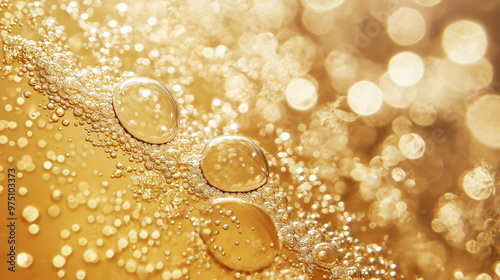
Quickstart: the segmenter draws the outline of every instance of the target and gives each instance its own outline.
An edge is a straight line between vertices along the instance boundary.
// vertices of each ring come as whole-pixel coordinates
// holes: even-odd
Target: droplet
[[[500,114],[497,113],[500,111],[500,96],[492,94],[488,94],[481,97],[474,102],[468,109],[466,117],[469,129],[474,137],[482,143],[493,148],[500,148]]]
[[[113,102],[113,106],[116,114],[120,122],[128,132],[138,139],[149,143],[158,144],[166,143],[174,138],[177,131],[179,119],[179,112],[173,96],[167,89],[158,82],[152,79],[146,78],[132,78],[124,81],[117,85],[114,93]]]
[[[467,195],[476,200],[482,200],[488,198],[492,193],[494,186],[494,180],[489,172],[483,167],[478,167],[473,170],[467,173],[464,177],[463,182],[463,186],[465,191]]]
[[[21,267],[26,268],[30,266],[33,262],[33,258],[30,253],[21,252],[23,253],[19,253],[17,257],[17,264]]]
[[[383,97],[382,93],[380,89],[377,85],[372,82],[368,81],[360,81],[353,85],[350,89],[348,95],[348,103],[352,110],[358,114],[362,116],[366,116],[371,115],[375,113],[379,110],[382,105],[383,101]]]
[[[324,268],[329,269],[333,268],[340,260],[339,255],[333,244],[327,243],[321,243],[314,246],[313,252],[315,260],[315,263],[319,266]]]
[[[232,192],[244,192],[254,190],[265,184],[269,173],[267,161],[263,153],[257,145],[247,138],[236,136],[221,136],[214,139],[208,143],[204,151],[204,157],[201,162],[201,166],[204,176],[211,185],[223,191]]]
[[[234,270],[250,272],[258,270],[268,266],[274,259],[279,251],[279,242],[276,229],[273,220],[263,209],[258,206],[238,199],[228,198],[216,199],[205,212],[204,210],[203,216],[206,222],[202,230],[201,235],[202,239],[208,245],[208,250],[218,262]],[[236,217],[237,222],[232,222],[231,217]],[[222,227],[225,224],[229,225],[225,231]],[[229,209],[233,215],[226,214]]]
[[[467,20],[461,20],[453,23],[447,27],[444,33],[442,44],[449,58],[455,62],[461,64],[470,64],[476,62],[484,56],[488,44],[486,32],[482,26],[474,22]]]
[[[411,159],[417,159],[421,157],[424,153],[425,151],[425,143],[421,136],[417,134],[413,133],[409,133],[409,134],[402,135],[400,140],[399,143],[399,148],[401,152],[406,158]]]

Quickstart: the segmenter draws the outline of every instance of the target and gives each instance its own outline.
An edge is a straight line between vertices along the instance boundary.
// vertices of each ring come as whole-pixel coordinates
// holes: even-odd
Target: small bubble
[[[333,268],[335,264],[337,264],[340,260],[339,256],[337,251],[333,245],[329,243],[321,243],[314,246],[313,252],[316,264],[324,268],[329,269]]]
[[[402,136],[399,142],[399,148],[401,152],[406,158],[411,159],[416,159],[421,158],[425,151],[425,143],[421,136],[417,134],[413,133],[409,133]]]
[[[26,221],[31,222],[35,221],[38,218],[39,214],[39,209],[34,206],[29,206],[25,207],[22,213],[22,215],[25,219]]]
[[[30,266],[33,262],[33,258],[31,255],[31,254],[24,252],[17,254],[17,264],[21,267],[26,268]]]

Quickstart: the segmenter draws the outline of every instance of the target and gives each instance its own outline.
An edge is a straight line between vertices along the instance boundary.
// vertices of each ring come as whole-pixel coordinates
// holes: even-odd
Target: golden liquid
[[[275,1],[92,1],[2,2],[1,17],[4,58],[2,66],[0,121],[1,279],[369,279],[498,279],[500,275],[500,199],[496,193],[500,141],[497,85],[498,36],[494,31],[500,8],[496,0],[471,3],[464,1],[343,1]],[[8,171],[16,168],[16,273],[8,270]],[[117,108],[117,93],[120,83],[132,77],[151,77],[171,92],[174,102],[161,89],[144,86]]]

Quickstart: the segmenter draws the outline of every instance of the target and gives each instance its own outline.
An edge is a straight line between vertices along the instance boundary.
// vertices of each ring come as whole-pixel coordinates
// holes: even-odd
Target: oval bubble
[[[270,216],[259,206],[238,199],[230,198],[215,199],[206,210],[202,214],[205,223],[202,226],[201,237],[208,247],[208,250],[215,259],[221,264],[231,269],[248,272],[256,271],[266,267],[272,263],[279,251],[280,246],[276,228],[274,223]]]
[[[115,89],[113,99],[113,104],[114,110],[120,122],[127,131],[136,138],[145,142],[156,144],[162,144],[170,141],[176,136],[179,119],[179,113],[178,108],[173,96],[165,87],[155,80],[147,78],[130,78],[118,84]]]
[[[232,192],[244,192],[254,190],[265,184],[269,173],[269,169],[267,161],[263,153],[257,145],[247,138],[236,136],[221,136],[214,139],[208,143],[204,151],[204,156],[201,162],[201,167],[204,176],[211,185],[223,191]]]

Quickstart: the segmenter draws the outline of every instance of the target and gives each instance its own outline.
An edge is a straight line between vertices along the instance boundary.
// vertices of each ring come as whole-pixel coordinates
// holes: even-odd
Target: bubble
[[[444,204],[439,210],[437,214],[438,217],[446,226],[451,227],[459,223],[463,211],[456,205],[452,202],[451,202]]]
[[[77,279],[82,280],[86,278],[86,272],[83,270],[78,270],[76,274]]]
[[[172,279],[178,279],[182,277],[182,271],[179,269],[174,269],[172,272]]]
[[[383,97],[382,92],[378,86],[374,83],[369,81],[360,81],[353,85],[350,89],[348,95],[348,103],[354,112],[362,116],[366,116],[371,115],[375,113],[379,110],[382,105],[383,101]]]
[[[449,58],[455,62],[461,64],[470,64],[476,62],[484,56],[487,46],[487,36],[483,27],[477,23],[467,20],[461,20],[453,23],[445,29],[442,42],[443,47]]]
[[[434,6],[440,3],[442,1],[440,0],[416,0],[417,3],[423,6],[429,7]]]
[[[25,219],[26,221],[31,222],[35,221],[38,218],[39,214],[39,210],[34,206],[30,206],[32,205],[25,207],[22,213],[22,215]]]
[[[84,261],[88,263],[97,263],[99,260],[99,258],[96,252],[92,249],[89,249],[85,251],[83,255]]]
[[[208,250],[217,261],[231,269],[248,272],[255,271],[267,267],[274,259],[279,251],[279,241],[274,223],[270,216],[259,206],[238,199],[228,198],[214,200],[207,210],[202,215],[206,222],[200,234],[203,240],[208,245]]]
[[[230,98],[237,100],[243,100],[248,98],[248,92],[249,82],[247,78],[243,74],[237,73],[227,78],[226,79],[225,84],[225,88],[226,92],[225,95]]]
[[[165,143],[173,139],[177,131],[179,119],[179,114],[177,105],[171,93],[157,81],[147,78],[132,78],[124,81],[117,85],[114,92],[113,101],[113,106],[116,114],[120,122],[128,132],[138,139],[147,142],[155,144],[160,144]]]
[[[344,0],[305,0],[308,6],[309,6],[315,10],[320,11],[327,11],[335,8],[339,6],[344,3]]]
[[[400,117],[395,118],[392,123],[392,128],[395,134],[401,135],[403,134],[410,133],[411,129],[412,129],[412,125],[411,121],[407,118],[403,116],[398,116]]]
[[[17,264],[21,267],[26,268],[30,266],[33,262],[33,258],[31,255],[31,254],[24,252],[17,254]]]
[[[429,104],[421,103],[415,103],[410,107],[410,111],[409,114],[412,121],[417,124],[421,126],[428,126],[432,124],[436,119],[437,114],[436,110],[433,105]]]
[[[476,278],[476,280],[492,280],[492,277],[489,275],[485,273],[483,273],[479,274]]]
[[[39,226],[37,224],[33,224],[28,227],[28,232],[29,230],[30,234],[34,234],[33,235],[38,233],[39,231]]]
[[[402,182],[406,177],[406,172],[402,169],[398,167],[392,170],[392,176],[394,180],[398,182]]]
[[[204,157],[201,162],[201,166],[204,176],[211,185],[223,191],[232,192],[244,192],[254,190],[265,184],[269,173],[267,161],[263,153],[257,145],[247,138],[236,136],[221,136],[214,139],[207,144],[204,151]]]
[[[383,93],[384,101],[391,106],[395,108],[406,108],[411,105],[416,98],[417,94],[417,89],[414,87],[403,87],[396,84],[388,73],[386,73],[380,77],[379,82],[379,87]]]
[[[61,254],[62,252],[63,256],[68,256],[72,254],[72,250],[71,246],[67,245],[64,245],[61,249]]]
[[[289,105],[293,108],[297,110],[307,110],[311,108],[316,104],[318,96],[317,94],[317,90],[314,84],[307,80],[302,78],[298,78],[293,80],[289,82],[286,88],[286,99]]]
[[[65,264],[66,263],[66,259],[60,255],[58,255],[53,258],[52,262],[54,266],[54,267],[58,268],[62,268]]]
[[[483,167],[477,167],[465,175],[463,181],[463,186],[465,191],[467,195],[476,200],[483,200],[487,198],[492,194],[494,186],[494,180],[489,172]]]
[[[348,90],[356,80],[357,76],[359,72],[359,63],[357,58],[351,54],[346,52],[342,52],[338,50],[334,49],[328,55],[324,62],[324,66],[330,77],[332,86],[338,91],[345,93],[349,91]]]
[[[334,13],[332,13],[336,10],[325,10],[319,11],[309,6],[306,6],[302,13],[302,22],[306,29],[312,33],[316,35],[325,35],[333,28],[336,17]]]
[[[421,13],[417,10],[409,8],[400,8],[393,13],[389,18],[387,30],[390,37],[393,41],[400,45],[405,46],[411,45],[416,43],[422,39],[425,34],[426,30],[426,23]]]
[[[417,55],[411,52],[403,52],[396,55],[390,60],[389,67],[388,71],[390,76],[395,83],[400,86],[406,87],[414,85],[421,80],[424,74],[424,65],[422,59]]]
[[[488,94],[479,98],[472,104],[468,108],[466,116],[467,124],[470,131],[475,138],[487,146],[494,148],[500,148],[500,114],[497,113],[500,111],[500,96],[492,94]]]
[[[316,47],[311,39],[301,36],[293,36],[285,42],[280,46],[279,51],[280,56],[287,58],[288,66],[290,73],[297,76],[306,75],[304,74],[308,73],[312,66],[316,57]]]
[[[314,260],[317,265],[324,268],[329,269],[333,268],[340,260],[340,259],[339,255],[333,244],[328,243],[322,243],[315,245],[313,250]]]
[[[401,152],[406,158],[411,159],[416,159],[421,158],[425,151],[425,143],[421,136],[417,134],[413,133],[409,133],[409,134],[402,135],[400,140],[399,143],[399,148]]]

